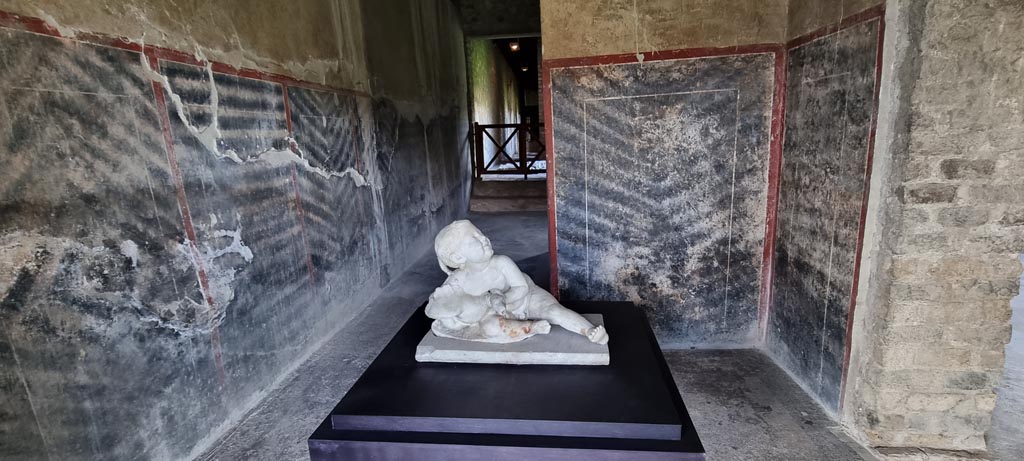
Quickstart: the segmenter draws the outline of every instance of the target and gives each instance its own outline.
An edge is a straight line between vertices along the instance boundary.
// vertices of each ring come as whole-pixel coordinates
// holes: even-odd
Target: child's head
[[[440,267],[449,274],[463,267],[467,263],[488,261],[494,254],[489,240],[468,220],[458,220],[445,227],[436,235],[434,247]]]
[[[466,302],[466,297],[464,292],[458,289],[453,285],[446,283],[435,289],[429,298],[426,308],[426,315],[431,318],[436,319],[450,318],[458,316],[461,312],[462,303]]]

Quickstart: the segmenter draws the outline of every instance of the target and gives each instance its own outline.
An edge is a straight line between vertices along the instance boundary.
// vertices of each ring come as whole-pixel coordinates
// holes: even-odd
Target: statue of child
[[[435,238],[435,251],[441,268],[449,275],[445,282],[432,294],[427,307],[427,315],[438,320],[432,328],[435,334],[462,339],[492,342],[513,342],[535,335],[547,333],[551,325],[558,325],[570,331],[584,336],[594,343],[607,344],[608,336],[603,326],[595,326],[579,314],[560,305],[552,295],[535,285],[529,277],[522,273],[509,257],[494,254],[489,240],[469,220],[458,220],[443,228]]]

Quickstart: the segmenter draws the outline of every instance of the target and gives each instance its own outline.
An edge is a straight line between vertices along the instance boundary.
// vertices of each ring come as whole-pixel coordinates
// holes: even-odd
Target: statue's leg
[[[509,319],[495,315],[486,317],[481,323],[483,330],[492,342],[512,342],[519,341],[540,334],[546,334],[550,332],[551,324],[546,320],[521,320]]]
[[[555,298],[541,288],[531,294],[531,303],[528,309],[528,316],[532,318],[539,318],[547,320],[552,324],[560,326],[570,331],[587,337],[590,341],[600,344],[606,344],[609,338],[603,326],[595,326],[581,315],[559,304]]]

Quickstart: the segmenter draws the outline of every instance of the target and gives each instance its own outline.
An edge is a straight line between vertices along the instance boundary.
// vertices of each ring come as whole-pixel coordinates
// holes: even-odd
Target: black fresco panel
[[[761,256],[763,249],[774,54],[745,55],[552,70],[559,291],[568,300],[630,300],[645,309],[663,345],[752,345],[757,321]]]
[[[789,50],[786,126],[780,197],[774,296],[769,326],[769,346],[788,369],[833,410],[838,409],[853,277],[870,132],[874,110],[875,63],[879,20],[872,20]]]
[[[182,459],[266,391],[310,349],[361,311],[388,280],[429,249],[435,231],[468,209],[469,174],[464,100],[399,101],[289,88],[297,150],[290,150],[284,87],[278,83],[211,72],[209,67],[161,61],[155,70],[141,53],[0,27],[0,279],[0,448],[16,459]],[[464,83],[455,79],[453,94],[465,94]],[[378,156],[378,145],[390,150]]]
[[[198,439],[214,427],[213,419],[225,416],[219,401],[198,396],[217,394],[209,347],[193,331],[195,302],[202,299],[196,274],[180,251],[185,234],[165,149],[153,88],[139,53],[0,28],[0,185],[0,264],[4,276],[0,309],[0,326],[5,332],[0,343],[0,394],[12,397],[0,399],[0,445],[5,455],[17,459],[125,459],[150,457],[161,442],[138,437],[138,427],[152,434],[151,415],[161,414],[168,423],[161,430],[165,440]],[[188,455],[168,449],[170,458]]]
[[[211,305],[204,308],[215,318],[206,322],[209,332],[203,336],[221,357],[223,372],[217,366],[216,384],[222,377],[240,392],[255,393],[268,384],[264,378],[289,365],[294,352],[306,348],[308,340],[329,329],[319,321],[321,314],[311,282],[292,172],[294,163],[266,162],[267,154],[287,149],[287,130],[282,87],[278,84],[217,73],[211,73],[204,67],[161,61],[161,73],[168,77],[171,93],[165,88],[168,116],[196,236],[196,251],[206,277]],[[185,107],[179,107],[171,92],[179,97]],[[212,129],[218,136],[205,138]]]
[[[380,262],[387,253],[379,236],[383,229],[376,197],[377,191],[362,182],[368,174],[361,159],[368,157],[366,131],[373,126],[369,98],[291,87],[288,92],[292,117],[293,136],[303,154],[317,170],[299,169],[297,173],[310,259],[319,296],[324,298],[323,305],[330,305],[330,299],[353,299],[363,292],[379,289]],[[351,168],[354,176],[337,175]]]

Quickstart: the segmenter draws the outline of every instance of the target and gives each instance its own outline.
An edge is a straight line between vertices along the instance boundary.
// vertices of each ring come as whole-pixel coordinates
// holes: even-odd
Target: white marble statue
[[[440,266],[450,276],[431,294],[426,310],[426,315],[434,320],[431,329],[438,336],[465,340],[496,343],[509,343],[548,333],[553,325],[584,336],[592,342],[602,345],[608,343],[608,336],[603,326],[596,326],[579,314],[560,305],[552,295],[535,285],[529,277],[522,273],[508,256],[494,255],[489,240],[469,220],[458,220],[443,228],[435,238],[435,250]]]

